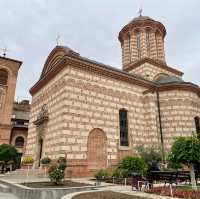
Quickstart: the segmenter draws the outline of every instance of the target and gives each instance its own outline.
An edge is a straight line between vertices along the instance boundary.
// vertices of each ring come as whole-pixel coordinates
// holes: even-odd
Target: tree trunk
[[[195,177],[194,166],[192,163],[190,166],[190,176],[192,185],[192,189],[195,190],[197,190],[197,186]]]

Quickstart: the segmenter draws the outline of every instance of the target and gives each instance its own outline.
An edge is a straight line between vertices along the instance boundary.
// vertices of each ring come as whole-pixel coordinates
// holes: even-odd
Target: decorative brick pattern
[[[165,74],[175,76],[181,78],[182,72],[167,66],[165,62],[164,47],[164,39],[166,32],[164,27],[161,23],[150,20],[143,22],[132,23],[124,27],[120,33],[119,38],[122,46],[123,64],[124,70],[129,71],[129,74],[95,62],[82,57],[78,54],[68,49],[57,47],[51,52],[44,67],[40,80],[31,88],[32,100],[29,129],[26,151],[26,155],[32,155],[39,163],[38,154],[38,138],[41,132],[34,123],[37,119],[42,107],[46,104],[48,111],[48,120],[45,124],[45,128],[42,131],[43,142],[42,157],[46,156],[55,159],[61,156],[67,159],[68,166],[66,172],[68,176],[87,176],[102,168],[113,168],[125,155],[137,155],[136,148],[139,146],[161,148],[160,123],[158,113],[158,98],[157,91],[160,95],[160,99],[161,125],[163,129],[164,147],[167,152],[170,148],[174,137],[182,135],[190,135],[195,130],[194,117],[200,114],[200,91],[199,87],[189,83],[173,84],[158,86],[153,81],[161,74]],[[120,146],[119,109],[125,108],[128,112],[128,137],[129,145],[125,147]],[[138,62],[138,53],[136,35],[140,31],[141,60]],[[147,33],[149,33],[149,50],[147,43]],[[150,80],[146,82],[143,78]],[[144,58],[148,56],[148,61]]]
[[[16,83],[17,76],[19,68],[21,64],[21,62],[7,58],[3,57],[0,57],[0,69],[7,71],[8,75],[7,85],[0,85],[0,144],[5,143],[9,144],[8,143],[10,142],[11,126],[11,121],[12,111],[15,93]]]

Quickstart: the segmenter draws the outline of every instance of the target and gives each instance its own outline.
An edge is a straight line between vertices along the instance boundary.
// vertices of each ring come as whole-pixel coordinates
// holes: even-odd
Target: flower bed
[[[101,191],[101,192],[85,193],[80,194],[73,197],[73,199],[96,199],[94,198],[99,199],[146,199],[148,198],[143,198],[136,196],[124,194],[110,191]]]
[[[70,181],[64,181],[59,184],[57,185],[53,184],[55,183],[49,182],[37,182],[21,183],[21,184],[28,187],[33,188],[56,188],[71,187],[78,187],[91,186],[88,184],[81,183]]]
[[[200,190],[196,191],[194,191],[190,189],[183,189],[179,187],[173,187],[172,189],[173,197],[193,199],[200,199]],[[171,194],[170,187],[168,186],[164,186],[166,187],[156,187],[147,191],[149,193],[151,193],[164,196],[171,196]]]

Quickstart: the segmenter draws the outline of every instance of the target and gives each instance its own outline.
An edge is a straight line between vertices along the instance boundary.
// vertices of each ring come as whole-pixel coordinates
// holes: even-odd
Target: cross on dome
[[[138,12],[138,13],[141,18],[143,10],[141,7]]]

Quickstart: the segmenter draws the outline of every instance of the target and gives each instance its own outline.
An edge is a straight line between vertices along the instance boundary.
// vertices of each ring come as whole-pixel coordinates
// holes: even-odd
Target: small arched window
[[[139,31],[137,31],[136,34],[137,50],[138,57],[140,60],[141,56],[141,36]]]
[[[15,146],[18,147],[24,147],[24,138],[21,136],[20,136],[16,138],[15,142]]]
[[[120,146],[128,146],[128,121],[127,110],[125,109],[120,109],[119,112],[119,117],[120,133]]]
[[[8,72],[6,70],[0,69],[0,85],[7,85],[8,76]]]
[[[159,49],[160,51],[159,47],[160,47],[159,39],[161,36],[159,31],[157,31],[155,35],[156,45],[156,55],[158,59],[159,55]]]
[[[200,138],[200,119],[197,115],[194,119],[195,123],[196,131],[198,137]]]
[[[150,30],[147,29],[146,32],[146,42],[147,52],[147,56],[150,57]]]
[[[131,61],[131,55],[132,57],[131,52],[131,35],[129,33],[128,38],[128,46],[130,57],[130,63]]]

